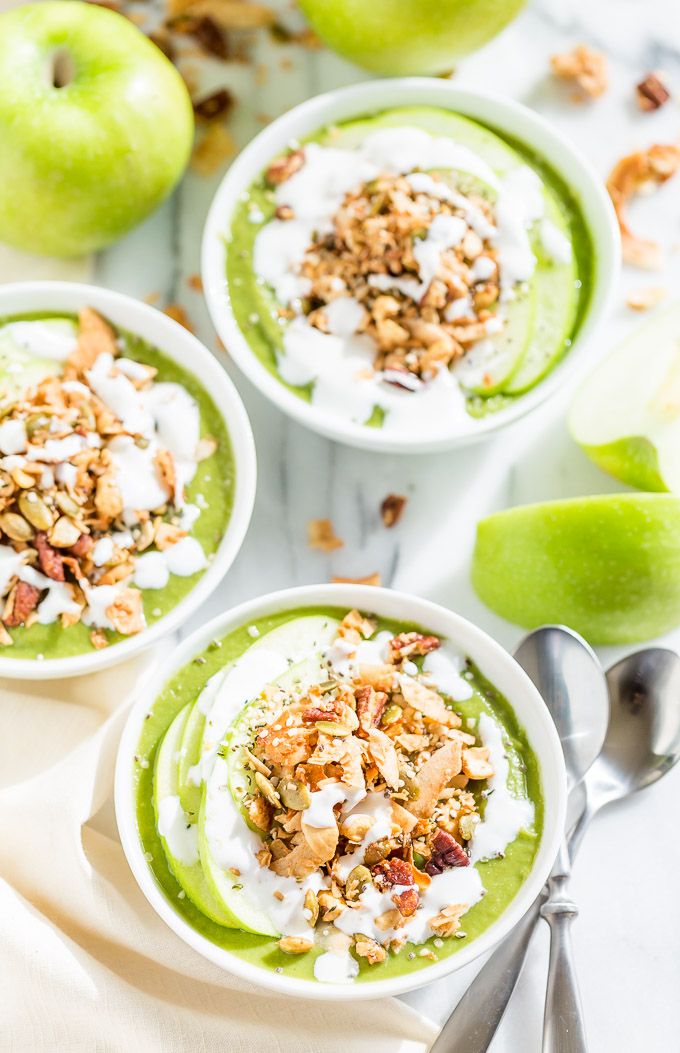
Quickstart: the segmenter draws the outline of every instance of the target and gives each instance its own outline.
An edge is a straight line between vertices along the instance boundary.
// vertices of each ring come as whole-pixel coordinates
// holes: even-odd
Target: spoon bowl
[[[592,649],[578,633],[558,624],[537,628],[522,639],[515,652],[515,658],[532,680],[543,698],[555,722],[565,756],[568,787],[570,791],[578,785],[597,757],[602,747],[609,719],[609,701],[606,680],[599,661]]]
[[[606,675],[611,701],[610,726],[600,755],[591,770],[588,779],[589,792],[597,795],[602,802],[635,792],[655,782],[680,759],[680,657],[673,651],[662,648],[649,648],[625,657],[610,668]]]

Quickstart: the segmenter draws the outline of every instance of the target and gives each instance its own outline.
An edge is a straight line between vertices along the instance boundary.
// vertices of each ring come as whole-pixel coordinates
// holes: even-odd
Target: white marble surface
[[[569,392],[500,438],[459,453],[424,457],[372,455],[328,443],[281,416],[223,359],[241,391],[254,426],[259,460],[259,489],[251,531],[231,573],[195,621],[208,618],[229,605],[272,589],[329,579],[332,574],[363,575],[379,570],[385,584],[436,599],[478,623],[511,649],[521,633],[488,612],[471,592],[468,571],[475,522],[488,511],[531,500],[615,490],[618,485],[599,473],[570,442],[563,423]],[[678,1047],[680,1032],[680,913],[677,875],[680,871],[680,842],[676,834],[680,769],[640,797],[596,820],[577,864],[572,888],[581,910],[573,937],[592,1051],[663,1053]],[[634,85],[648,69],[666,69],[680,100],[680,11],[677,0],[537,0],[502,36],[458,68],[455,81],[515,97],[551,119],[586,152],[603,177],[619,156],[655,141],[672,141],[680,135],[680,108],[675,101],[654,115],[641,115],[634,102]],[[217,343],[200,295],[188,287],[186,277],[198,270],[201,228],[216,182],[189,175],[172,201],[142,227],[95,262],[95,281],[141,297],[157,291],[163,300],[183,303],[206,345],[216,351]],[[256,63],[268,70],[235,63],[206,65],[201,76],[204,89],[227,83],[240,99],[231,124],[240,146],[262,125],[256,115],[272,116],[317,91],[361,79],[364,74],[329,53],[274,46],[264,38],[256,44]],[[626,272],[618,309],[591,350],[594,359],[637,321],[624,304],[624,289],[661,284],[677,290],[680,277],[680,183],[676,182],[637,206],[632,214],[640,229],[660,238],[668,253],[663,275]],[[535,1053],[539,1048],[546,956],[546,930],[538,931],[518,992],[494,1044],[494,1053]],[[598,102],[577,107],[547,73],[549,54],[585,39],[608,53],[612,70],[612,90]],[[454,978],[428,987],[407,1000],[436,1019],[444,1018],[477,969],[473,965]],[[306,545],[306,521],[329,516],[346,545],[330,557],[311,551]],[[382,528],[377,508],[388,492],[406,493],[411,498],[402,523],[393,532]],[[680,632],[665,642],[680,646]],[[616,654],[611,649],[601,657],[608,663]],[[293,69],[281,68],[290,57]]]

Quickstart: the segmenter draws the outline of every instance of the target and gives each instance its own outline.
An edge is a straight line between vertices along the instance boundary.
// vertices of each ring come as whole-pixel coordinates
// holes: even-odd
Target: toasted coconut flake
[[[176,481],[176,474],[174,460],[170,451],[165,448],[159,448],[156,453],[154,458],[158,475],[162,486],[165,489],[168,500],[172,499],[175,493]]]
[[[418,796],[408,804],[408,810],[418,818],[423,819],[431,816],[443,791],[449,784],[452,778],[460,773],[462,764],[462,749],[459,741],[456,739],[448,741],[433,753],[431,757],[424,763],[416,777]]]
[[[163,313],[193,334],[194,328],[186,309],[181,304],[175,303],[170,303],[163,309]]]
[[[398,789],[400,777],[397,755],[393,742],[385,733],[378,728],[371,728],[368,733],[369,751],[377,767],[390,789]]]
[[[66,359],[65,372],[67,376],[84,372],[92,367],[97,358],[103,353],[108,353],[115,357],[117,353],[116,337],[114,331],[107,321],[96,311],[88,306],[79,311],[79,332],[76,350]]]
[[[322,828],[309,826],[302,820],[301,829],[309,849],[320,861],[324,863],[333,858],[338,842],[339,833],[337,825]]]
[[[620,228],[624,261],[632,265],[646,269],[658,269],[661,264],[661,249],[656,242],[638,237],[630,230],[626,218],[626,210],[631,199],[644,188],[660,186],[673,176],[680,166],[680,146],[657,144],[646,150],[635,152],[621,159],[612,170],[607,181],[607,188],[613,202]]]
[[[378,587],[382,585],[381,576],[377,571],[363,577],[335,576],[331,578],[332,583],[342,583],[374,586]]]
[[[308,541],[309,546],[324,552],[330,552],[342,547],[345,543],[336,536],[331,519],[315,519],[309,521],[307,525]]]
[[[172,547],[185,537],[187,536],[187,531],[173,524],[162,521],[158,521],[154,531],[154,538],[156,546],[160,551],[164,551]]]
[[[492,777],[494,773],[494,769],[489,760],[489,749],[486,747],[468,747],[462,751],[462,769],[465,775],[474,780],[483,780]]]
[[[407,704],[427,718],[450,728],[458,728],[461,723],[460,717],[451,709],[447,705],[438,693],[427,688],[413,678],[405,675],[400,675],[399,682],[402,694]]]
[[[668,289],[659,286],[641,288],[630,293],[626,300],[626,304],[630,309],[641,312],[651,309],[659,305],[668,296]]]

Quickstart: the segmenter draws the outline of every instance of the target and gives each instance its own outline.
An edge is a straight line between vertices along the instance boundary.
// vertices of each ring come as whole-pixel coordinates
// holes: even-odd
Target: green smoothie
[[[153,876],[174,910],[207,939],[251,963],[293,977],[319,980],[318,960],[329,953],[328,924],[320,923],[306,933],[312,945],[306,953],[285,953],[281,915],[261,910],[267,899],[252,881],[246,864],[227,866],[245,845],[249,851],[271,842],[253,819],[253,778],[262,778],[239,759],[246,743],[258,752],[266,729],[272,693],[295,690],[317,700],[338,659],[338,629],[348,612],[330,607],[288,610],[243,626],[211,644],[168,682],[160,696],[150,704],[136,754],[133,774],[139,835]],[[346,904],[343,940],[354,945],[355,982],[368,982],[417,971],[466,947],[503,913],[530,873],[541,839],[543,806],[539,765],[510,706],[474,665],[460,656],[447,640],[434,645],[426,629],[369,616],[370,634],[360,645],[357,661],[367,659],[375,672],[378,655],[409,635],[437,647],[437,660],[411,652],[395,670],[406,694],[413,689],[412,679],[443,683],[459,697],[455,700],[439,687],[439,700],[456,729],[445,733],[476,744],[469,756],[480,760],[483,753],[497,766],[494,779],[453,777],[450,785],[466,785],[464,790],[441,790],[443,802],[456,793],[472,813],[474,834],[466,842],[461,819],[456,834],[457,870],[438,870],[434,856],[419,857],[418,846],[426,854],[424,834],[413,842],[414,873],[421,898],[413,941],[400,936],[375,965],[356,953],[368,924],[346,925],[346,920],[366,913],[359,900]],[[460,879],[451,889],[473,888],[475,901],[462,915],[454,935],[442,938],[417,920],[428,913],[428,900],[438,883]],[[396,742],[394,721],[405,719],[404,698],[384,708],[379,728],[368,731],[369,742],[390,731]],[[377,817],[382,793],[359,797],[340,826],[342,845],[348,823],[372,803]],[[417,750],[399,770],[423,781],[423,764],[414,739],[406,743]],[[336,857],[330,867],[349,897],[348,856]],[[218,854],[223,822],[235,831],[225,859]],[[340,666],[341,692],[356,682],[356,668]],[[373,867],[374,873],[388,865],[404,868],[402,847],[391,860]],[[296,878],[283,878],[288,903],[294,900]],[[332,725],[324,749],[341,742],[337,724]],[[213,792],[232,810],[210,812]],[[177,808],[178,824],[173,832],[168,824],[168,807]],[[419,806],[400,791],[396,792],[405,810]],[[306,794],[302,822],[317,808]],[[480,852],[489,858],[476,859],[475,836],[480,840]],[[421,797],[420,831],[433,821],[423,818]],[[365,851],[350,844],[340,851]],[[277,782],[286,802],[286,784]],[[342,816],[353,800],[340,805]],[[515,809],[515,826],[506,822]],[[360,701],[356,711],[365,720]],[[436,727],[425,717],[425,728]]]
[[[460,430],[474,430],[475,420],[503,409],[537,385],[569,351],[587,309],[592,285],[592,243],[576,196],[544,159],[500,131],[447,111],[426,107],[402,107],[322,129],[271,165],[238,202],[227,233],[226,271],[230,306],[245,337],[260,362],[295,394],[327,413],[370,426],[417,433],[454,424]]]
[[[173,362],[159,350],[132,333],[116,329],[118,363],[124,361],[131,376],[136,376],[134,364],[138,363],[153,369],[153,392],[178,390],[197,416],[198,432],[202,438],[211,440],[211,453],[195,464],[195,470],[184,488],[184,507],[190,506],[195,520],[182,531],[196,541],[204,554],[203,566],[195,573],[179,575],[169,573],[166,585],[141,589],[144,622],[151,625],[175,607],[194,587],[217,550],[231,515],[235,482],[235,470],[229,435],[219,412],[209,394],[190,371]],[[53,357],[43,357],[37,352],[41,341],[58,348],[60,342],[72,340],[70,329],[77,333],[77,320],[70,316],[33,315],[0,319],[0,377],[10,398],[2,404],[12,410],[21,392],[52,376],[60,376],[64,367],[59,350]],[[12,644],[2,648],[2,656],[10,658],[61,658],[94,650],[92,625],[80,620],[75,624],[64,625],[60,617],[46,624],[36,620],[10,628]],[[122,539],[128,531],[122,516],[109,527],[118,544],[132,544],[132,537]],[[6,480],[16,468],[17,455],[0,458],[0,476]],[[50,480],[57,502],[68,500],[53,477],[62,468],[48,465]],[[106,644],[112,645],[126,637],[110,627],[103,631]],[[9,538],[0,533],[3,554],[9,554]],[[178,522],[171,505],[160,516]],[[143,549],[146,554],[158,551],[154,540]],[[55,508],[54,498],[51,492],[46,498],[50,508]],[[148,439],[139,439],[137,450],[148,445]],[[37,324],[42,329],[34,333],[25,327]],[[138,536],[141,523],[129,527]],[[70,549],[57,549],[63,557],[68,557]],[[36,544],[33,536],[27,544]],[[101,532],[92,530],[93,538]]]

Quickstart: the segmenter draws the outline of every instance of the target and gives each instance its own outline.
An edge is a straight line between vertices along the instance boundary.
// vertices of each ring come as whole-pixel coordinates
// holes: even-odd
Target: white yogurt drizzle
[[[276,361],[283,381],[293,385],[312,385],[312,404],[323,412],[363,424],[377,405],[385,412],[384,429],[425,437],[453,424],[462,431],[472,431],[479,423],[467,412],[464,392],[458,377],[443,368],[425,385],[415,376],[409,392],[388,383],[391,376],[371,370],[376,347],[370,338],[356,334],[363,316],[359,304],[342,296],[323,310],[329,318],[329,333],[323,333],[308,323],[301,310],[301,299],[309,292],[310,282],[298,272],[312,239],[332,230],[332,220],[346,193],[383,173],[406,175],[413,190],[453,203],[464,217],[436,216],[425,238],[418,241],[413,251],[419,266],[419,280],[379,274],[367,276],[369,284],[386,291],[397,290],[419,302],[437,272],[442,251],[460,243],[468,227],[494,244],[498,252],[502,302],[514,296],[514,287],[530,279],[537,263],[530,242],[530,228],[540,219],[542,250],[557,262],[568,262],[572,247],[556,226],[543,218],[544,202],[540,177],[527,165],[519,165],[501,177],[475,152],[445,137],[437,137],[412,126],[373,131],[353,150],[311,143],[304,146],[305,164],[275,190],[276,205],[290,205],[296,218],[284,221],[274,218],[259,230],[254,244],[254,268],[259,281],[271,287],[278,301],[293,308],[297,315],[283,331],[283,349]],[[496,194],[496,225],[462,194],[419,169],[444,169],[465,171],[484,181]],[[482,258],[474,266],[478,282],[491,276],[490,261]],[[491,340],[480,342],[478,358],[491,357],[496,349]],[[460,310],[470,311],[469,299]]]
[[[193,478],[197,468],[196,453],[200,437],[200,411],[197,403],[180,383],[157,382],[139,392],[131,381],[147,375],[146,367],[133,360],[100,353],[86,377],[93,391],[129,430],[145,440],[139,446],[131,435],[115,436],[107,443],[116,472],[116,481],[123,499],[123,518],[131,528],[138,522],[137,511],[151,511],[167,503],[167,493],[160,479],[155,458],[161,447],[172,453],[176,479],[174,505],[181,510],[180,526],[189,531],[202,512],[198,506],[184,502],[184,488]],[[146,553],[134,559],[133,575],[112,586],[82,586],[88,603],[81,620],[87,625],[100,628],[114,628],[106,611],[123,589],[132,583],[142,589],[164,589],[171,575],[188,577],[206,568],[207,558],[197,538],[187,536],[163,551]],[[25,460],[41,463],[61,485],[73,486],[78,472],[70,459],[85,449],[103,445],[99,435],[73,433],[57,439],[48,439],[43,446],[31,446],[23,421],[6,421],[0,425],[0,463],[6,471],[23,466]],[[5,336],[23,351],[37,358],[48,358],[62,363],[77,346],[77,328],[69,319],[15,321],[0,328],[0,338]],[[51,624],[63,613],[78,613],[67,586],[25,567],[20,579],[47,591],[37,610],[40,624]],[[134,541],[128,530],[98,541],[92,553],[95,566],[104,567],[113,554],[113,546],[130,547]],[[4,595],[23,558],[6,546],[0,546],[0,596]],[[67,390],[86,393],[90,390],[77,380],[63,383]]]
[[[329,879],[318,872],[300,881],[279,875],[260,865],[255,855],[262,847],[261,838],[247,825],[230,792],[227,762],[216,753],[218,745],[244,705],[303,655],[287,656],[262,644],[253,644],[233,665],[211,677],[196,702],[206,719],[202,758],[188,776],[195,786],[206,780],[206,836],[210,854],[228,876],[235,868],[247,901],[269,918],[280,934],[309,938],[311,931],[304,903],[306,891],[330,886]],[[433,877],[428,887],[420,892],[421,907],[399,930],[383,931],[376,926],[375,918],[394,907],[391,897],[399,888],[382,893],[370,886],[358,897],[357,906],[344,911],[330,927],[348,936],[361,933],[383,944],[401,936],[418,945],[433,935],[428,922],[449,904],[465,904],[469,909],[484,896],[483,869],[473,865],[451,869]],[[529,800],[514,798],[508,785],[509,765],[505,752],[502,727],[492,716],[481,714],[478,733],[488,749],[495,774],[488,784],[493,791],[486,800],[484,819],[478,824],[471,843],[471,862],[478,864],[501,855],[522,829],[532,826],[533,806]],[[304,824],[317,828],[329,827],[339,817],[363,815],[373,820],[362,842],[335,863],[336,876],[343,882],[354,868],[364,862],[367,847],[393,833],[392,803],[381,793],[368,793],[334,782],[311,794],[311,804],[303,813]],[[472,696],[471,685],[463,678],[464,657],[448,642],[425,658],[424,670],[431,682],[457,702]],[[337,638],[323,656],[338,675],[351,677],[358,663],[382,663],[392,633],[385,631],[357,646]],[[315,961],[315,977],[323,982],[351,982],[358,973],[358,964],[343,944],[329,948]],[[176,805],[168,803],[164,826],[189,859],[193,845],[185,836]]]

